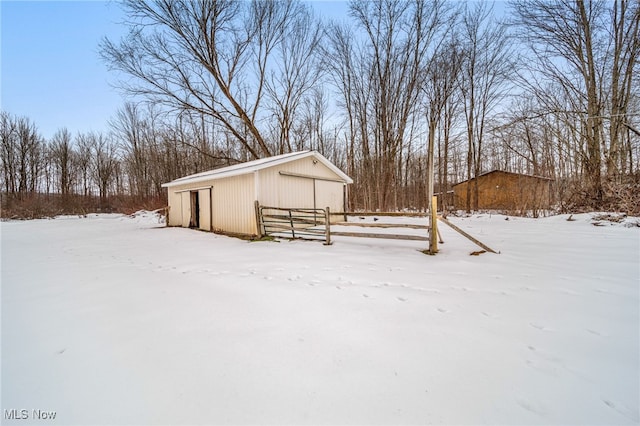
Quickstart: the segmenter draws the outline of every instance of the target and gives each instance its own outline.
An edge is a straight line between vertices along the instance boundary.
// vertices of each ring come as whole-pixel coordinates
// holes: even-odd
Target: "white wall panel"
[[[200,189],[198,192],[199,201],[198,199],[199,207],[199,229],[207,231],[211,231],[211,209],[210,188]]]
[[[182,226],[182,207],[181,194],[169,189],[168,196],[169,213],[169,217],[168,226]]]
[[[182,216],[182,220],[181,227],[189,227],[191,215],[190,191],[181,192]]]
[[[257,228],[255,216],[254,199],[255,201],[254,190],[255,190],[253,173],[245,175],[242,175],[214,181],[212,190],[213,222],[214,231],[218,231],[253,235],[257,234]]]

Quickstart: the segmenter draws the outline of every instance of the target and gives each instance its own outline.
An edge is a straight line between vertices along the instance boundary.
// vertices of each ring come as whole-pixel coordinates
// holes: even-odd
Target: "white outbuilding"
[[[329,207],[332,212],[346,212],[347,186],[353,180],[317,151],[301,151],[252,161],[183,177],[162,185],[168,189],[168,226],[196,227],[202,230],[234,234],[259,235],[256,217],[255,201],[264,206],[287,208],[313,208],[322,209]],[[334,221],[342,220],[339,216]]]

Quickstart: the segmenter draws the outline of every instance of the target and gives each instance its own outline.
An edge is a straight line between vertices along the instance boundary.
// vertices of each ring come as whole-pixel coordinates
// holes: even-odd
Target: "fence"
[[[277,236],[298,239],[308,239],[324,241],[326,245],[331,245],[330,230],[330,209],[298,208],[285,208],[265,206],[260,206],[256,201],[256,213],[260,235]]]
[[[264,235],[297,239],[307,239],[324,241],[326,245],[331,245],[331,235],[338,236],[392,239],[423,241],[428,241],[428,235],[415,235],[380,233],[339,231],[331,229],[331,213],[329,207],[324,209],[302,208],[286,208],[266,206],[261,206],[256,201],[256,218],[260,236]],[[343,221],[333,224],[336,226],[378,228],[408,228],[424,230],[429,230],[429,225],[392,224],[374,223],[356,223]],[[345,213],[339,213],[341,217]]]
[[[338,236],[374,238],[425,241],[429,241],[430,237],[426,235],[418,235],[337,231],[331,229],[331,213],[329,207],[325,209],[301,208],[286,208],[262,206],[256,200],[255,205],[259,236],[268,235],[289,238],[309,239],[323,241],[327,245],[331,245],[331,235]],[[378,228],[405,228],[424,230],[435,240],[432,244],[434,248],[433,253],[437,252],[437,242],[443,243],[438,228],[434,226],[435,232],[429,232],[432,225],[402,224],[368,223],[349,222],[345,221],[334,223],[334,226]],[[431,216],[431,223],[435,224],[437,218],[468,239],[485,250],[492,253],[499,253],[484,244],[444,218],[435,216],[435,211]],[[345,213],[339,213],[338,215],[347,217]]]

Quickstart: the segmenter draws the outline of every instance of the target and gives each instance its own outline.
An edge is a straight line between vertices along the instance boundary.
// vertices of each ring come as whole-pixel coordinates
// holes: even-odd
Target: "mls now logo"
[[[25,420],[30,418],[36,420],[51,420],[55,419],[57,413],[54,411],[45,411],[37,409],[32,410],[22,409],[4,409],[4,420]]]

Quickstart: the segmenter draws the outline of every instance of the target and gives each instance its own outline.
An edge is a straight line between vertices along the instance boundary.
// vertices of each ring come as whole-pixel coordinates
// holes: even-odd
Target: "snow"
[[[153,214],[141,212],[135,216],[103,215],[2,223],[2,424],[579,424],[639,424],[640,330],[640,230],[634,217],[597,227],[588,214],[531,219],[484,214],[450,220],[502,254],[468,255],[479,248],[443,224],[441,252],[435,256],[423,255],[424,242],[335,237],[332,247],[306,241],[254,242],[180,228],[165,228]],[[419,223],[423,218],[380,218],[380,222]],[[11,410],[25,410],[29,421],[6,419]],[[36,420],[34,410],[55,411],[54,420]]]

